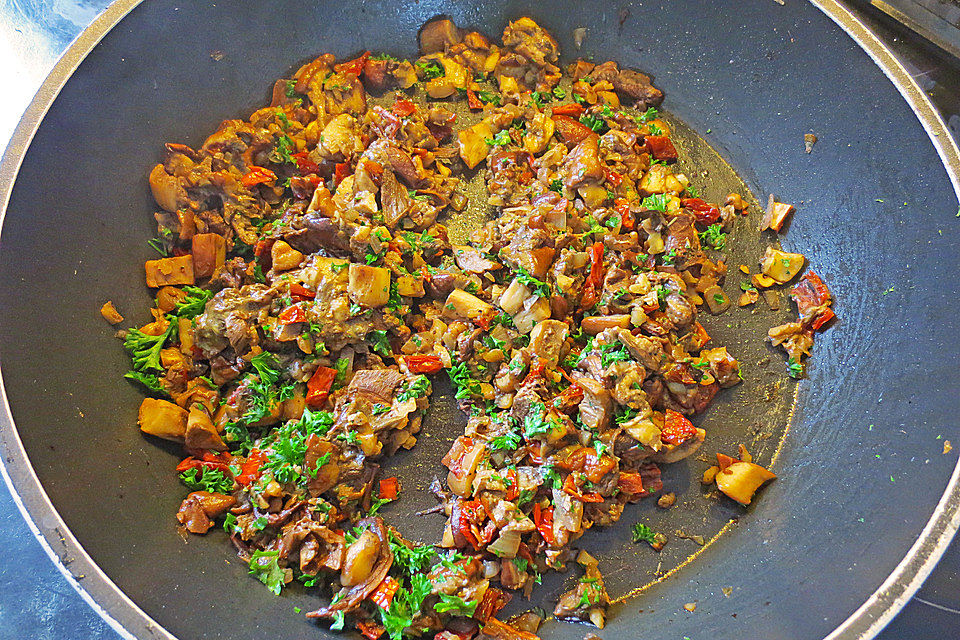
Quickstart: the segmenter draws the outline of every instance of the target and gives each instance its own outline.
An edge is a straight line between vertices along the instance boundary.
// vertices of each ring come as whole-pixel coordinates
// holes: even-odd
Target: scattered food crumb
[[[210,57],[215,61],[217,62],[221,61],[224,57],[224,53],[219,50],[215,50],[210,53]]]
[[[725,597],[729,597],[732,593],[733,589],[732,587],[722,587],[721,590],[723,594]]]
[[[693,613],[696,609],[696,603],[690,602],[692,603],[687,603],[683,605],[683,608],[687,611]]]
[[[719,471],[719,467],[714,465],[705,470],[703,474],[701,479],[701,483],[708,485],[713,483],[715,479],[716,475]]]
[[[701,546],[705,546],[705,538],[701,535],[692,535],[687,533],[682,530],[677,530],[676,535],[681,538],[690,540]]]
[[[621,9],[618,15],[618,22],[621,27],[631,14],[630,9],[625,7],[625,8]]]
[[[750,268],[746,265],[740,265],[739,268],[741,272],[747,275],[751,274],[750,273]]]
[[[671,492],[663,495],[658,499],[657,503],[659,507],[664,508],[668,508],[674,505],[676,501],[676,497],[675,493]]]
[[[581,47],[587,31],[585,27],[581,27],[573,30],[573,36],[575,47],[579,50]]]
[[[804,135],[805,152],[809,155],[812,151],[813,147],[816,143],[818,139],[817,136],[811,133],[808,133]]]
[[[953,450],[951,449],[953,448],[951,443],[950,440],[944,440],[943,448],[943,452],[941,453],[946,454]]]
[[[102,305],[100,312],[104,319],[113,325],[123,322],[124,318],[117,310],[112,302],[113,301],[108,301]]]

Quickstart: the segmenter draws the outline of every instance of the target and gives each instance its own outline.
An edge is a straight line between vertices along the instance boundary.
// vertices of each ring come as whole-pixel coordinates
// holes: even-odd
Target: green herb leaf
[[[279,551],[264,551],[256,550],[250,559],[249,564],[249,571],[250,575],[254,575],[278,597],[284,584],[285,574],[284,570],[279,567],[277,560],[279,555]]]

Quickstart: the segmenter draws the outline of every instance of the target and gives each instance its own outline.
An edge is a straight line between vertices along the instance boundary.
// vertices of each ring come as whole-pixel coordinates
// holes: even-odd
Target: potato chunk
[[[172,402],[151,398],[145,398],[141,404],[139,411],[138,422],[142,432],[172,441],[183,442],[187,427],[188,412]]]
[[[187,255],[183,256],[173,257],[145,261],[146,282],[148,287],[157,288],[169,285],[195,285],[195,279],[192,256]]]
[[[461,289],[454,289],[447,298],[444,306],[446,315],[452,316],[467,320],[474,320],[486,314],[492,313],[493,309],[492,305]]]
[[[458,132],[459,152],[460,156],[468,168],[472,169],[485,159],[490,147],[485,140],[493,138],[494,133],[487,122],[483,121]]]
[[[382,307],[388,303],[391,275],[389,269],[351,263],[349,267],[349,276],[348,293],[352,301],[368,307]]]
[[[204,407],[194,404],[189,410],[185,435],[185,444],[188,449],[207,449],[224,452],[227,448],[211,418]]]

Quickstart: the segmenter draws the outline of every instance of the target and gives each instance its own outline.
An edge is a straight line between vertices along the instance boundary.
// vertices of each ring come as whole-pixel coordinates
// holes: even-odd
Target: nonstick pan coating
[[[696,478],[708,463],[693,459],[665,470],[665,481],[685,506],[665,516],[650,502],[628,510],[619,527],[590,533],[583,542],[600,560],[615,596],[650,583],[658,566],[664,574],[699,552],[685,567],[616,606],[602,637],[799,639],[835,637],[868,638],[903,604],[956,528],[955,454],[942,455],[944,438],[960,441],[955,373],[960,219],[956,219],[956,155],[941,124],[896,68],[887,68],[897,85],[822,10],[804,3],[741,2],[545,3],[494,2],[178,3],[152,0],[136,7],[83,59],[107,26],[136,3],[120,2],[71,49],[29,112],[15,139],[25,144],[48,103],[52,103],[22,160],[13,143],[0,173],[0,196],[12,184],[0,238],[0,364],[11,417],[0,417],[7,472],[35,524],[81,587],[114,623],[141,638],[325,637],[292,609],[314,607],[316,598],[292,588],[276,599],[251,577],[219,534],[182,541],[172,518],[183,492],[172,471],[178,448],[142,438],[134,425],[139,392],[122,381],[126,357],[96,310],[109,298],[136,324],[148,301],[139,264],[148,257],[152,205],[145,179],[167,140],[198,144],[222,119],[245,116],[266,102],[271,81],[322,51],[345,57],[365,48],[414,57],[418,26],[438,13],[495,37],[509,19],[529,14],[557,36],[567,61],[576,55],[572,29],[588,28],[581,52],[653,73],[670,115],[688,126],[681,141],[707,175],[696,177],[710,199],[722,198],[736,171],[754,194],[799,204],[783,245],[804,253],[834,291],[840,321],[817,341],[808,379],[797,386],[785,379],[782,356],[761,343],[765,330],[786,315],[734,313],[713,321],[712,331],[744,360],[746,383],[724,395],[704,417],[707,456],[745,442],[781,475],[749,510],[704,498]],[[391,463],[409,490],[385,515],[413,538],[435,540],[441,520],[409,515],[433,501],[418,490],[439,470],[437,461],[463,423],[445,385],[439,384],[419,447]],[[671,541],[662,556],[626,542],[628,526],[638,520],[665,527]],[[754,263],[761,250],[754,215],[740,222],[732,265]],[[883,53],[838,6],[826,8],[883,62]],[[589,628],[550,621],[541,632],[545,638],[582,638]],[[548,580],[528,605],[546,605],[573,573]],[[725,532],[705,548],[675,535],[677,530],[711,539],[722,527]],[[803,153],[804,132],[820,137],[812,155]]]

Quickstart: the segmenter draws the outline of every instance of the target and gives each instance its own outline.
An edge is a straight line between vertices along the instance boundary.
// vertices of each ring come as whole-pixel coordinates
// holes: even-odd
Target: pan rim
[[[0,367],[0,472],[30,530],[59,571],[81,596],[121,637],[131,640],[149,638],[177,639],[137,605],[95,563],[63,521],[40,482],[30,462],[14,424]],[[960,459],[930,518],[916,541],[882,584],[824,640],[868,640],[880,632],[913,596],[936,565],[960,527]],[[65,84],[98,43],[143,0],[115,0],[67,48],[50,71],[21,118],[0,161],[0,225],[1,229],[16,178],[38,127]],[[960,199],[960,150],[933,104],[890,49],[868,27],[836,0],[810,0],[811,4],[836,23],[868,55],[900,93],[922,125],[942,161],[955,192]]]

